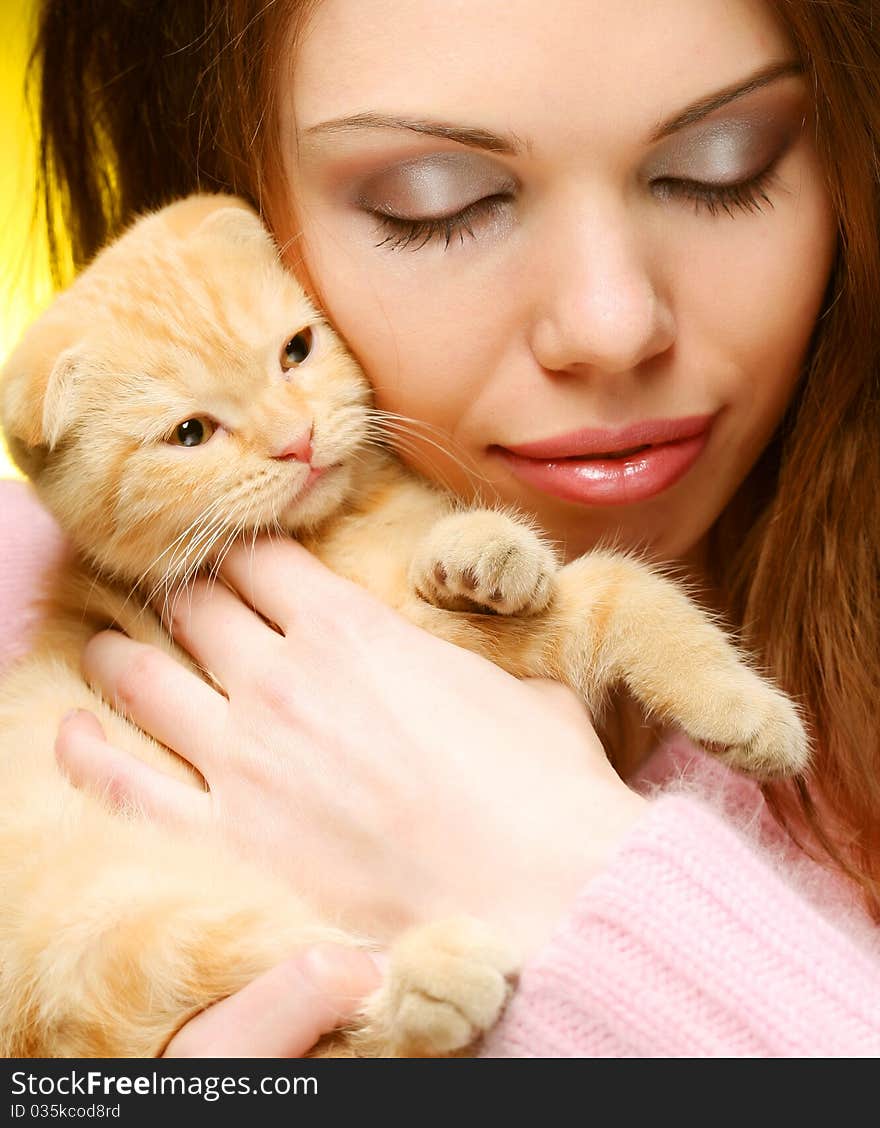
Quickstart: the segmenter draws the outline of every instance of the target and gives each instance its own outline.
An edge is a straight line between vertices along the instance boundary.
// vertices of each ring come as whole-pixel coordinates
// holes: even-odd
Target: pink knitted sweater
[[[632,784],[653,798],[648,814],[623,843],[604,872],[585,886],[550,942],[526,968],[505,1017],[487,1041],[483,1053],[487,1057],[629,1057],[880,1056],[880,930],[865,917],[847,888],[788,843],[767,813],[759,790],[679,738],[660,747]],[[5,557],[0,572],[0,668],[24,648],[36,617],[32,601],[41,572],[62,549],[59,532],[22,483],[0,482],[0,539]]]

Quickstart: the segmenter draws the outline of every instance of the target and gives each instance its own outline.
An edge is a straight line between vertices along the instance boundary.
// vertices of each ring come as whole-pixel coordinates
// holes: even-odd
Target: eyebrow
[[[366,112],[317,123],[304,131],[306,136],[375,129],[408,131],[452,141],[465,146],[513,156],[531,148],[514,134],[499,134],[485,129],[432,120]],[[785,77],[802,73],[803,68],[797,61],[771,63],[747,77],[702,98],[671,118],[658,125],[650,136],[649,145],[685,128],[734,100]]]
[[[649,137],[650,145],[693,124],[734,100],[744,96],[783,78],[803,73],[803,67],[797,61],[786,61],[771,64],[760,69],[745,79],[738,81],[702,98],[671,118],[658,125]]]
[[[509,155],[514,155],[529,147],[513,134],[501,135],[485,129],[447,123],[441,121],[425,120],[366,112],[316,124],[305,131],[306,136],[321,133],[346,132],[350,130],[373,129],[405,130],[453,141],[466,146]]]

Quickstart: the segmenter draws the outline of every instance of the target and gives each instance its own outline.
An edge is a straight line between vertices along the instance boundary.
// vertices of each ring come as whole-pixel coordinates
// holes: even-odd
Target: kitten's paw
[[[716,664],[705,661],[700,669],[694,666],[687,681],[683,681],[670,708],[653,711],[665,712],[681,726],[690,737],[723,762],[761,779],[802,774],[809,768],[810,754],[809,738],[800,714],[794,702],[771,682],[742,663],[732,665],[729,652]]]
[[[454,513],[439,520],[419,547],[410,569],[410,580],[420,598],[440,608],[456,611],[488,610],[505,615],[532,615],[544,610],[552,596],[559,565],[553,550],[529,527],[500,512],[489,510],[474,510]]]
[[[386,981],[370,1003],[368,1029],[380,1034],[385,1057],[435,1057],[459,1054],[469,1050],[497,1022],[510,994],[518,963],[511,951],[486,926],[469,918],[456,918],[413,929],[402,936],[391,949]]]
[[[708,748],[723,761],[760,779],[803,774],[809,766],[810,756],[809,739],[799,713],[792,701],[777,689],[760,681],[760,690],[744,696],[730,707],[731,720],[728,733],[719,732],[716,738],[706,741]]]

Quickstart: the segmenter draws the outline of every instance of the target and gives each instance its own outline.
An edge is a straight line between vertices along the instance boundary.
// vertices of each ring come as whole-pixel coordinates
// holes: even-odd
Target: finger
[[[74,710],[62,720],[55,743],[56,761],[74,786],[92,791],[114,808],[134,808],[153,820],[168,825],[187,826],[204,821],[208,813],[208,797],[204,792],[164,774],[146,763],[108,743],[101,725],[94,715],[84,710]]]
[[[163,1056],[191,1058],[208,1057],[300,1057],[307,1053],[323,1035],[335,1029],[353,1017],[365,996],[380,985],[380,975],[372,958],[364,952],[328,944],[312,947],[265,973],[239,992],[205,1010],[187,1023],[170,1042]]]
[[[167,624],[176,641],[231,694],[260,662],[264,663],[271,654],[273,645],[280,645],[281,639],[279,634],[223,583],[200,580],[173,602],[167,616]]]
[[[332,572],[311,553],[293,540],[263,538],[250,545],[239,544],[227,554],[221,567],[221,575],[238,593],[243,601],[288,634],[295,624],[304,606],[337,606],[347,593],[369,600],[367,593],[360,587]]]
[[[228,703],[224,696],[168,654],[154,647],[137,642],[116,631],[104,631],[93,637],[83,651],[82,666],[85,677],[117,711],[130,718],[134,724],[194,765],[210,783],[211,751],[220,746],[228,712]]]

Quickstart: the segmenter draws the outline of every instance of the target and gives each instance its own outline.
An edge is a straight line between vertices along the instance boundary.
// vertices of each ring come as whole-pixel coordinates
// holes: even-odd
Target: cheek
[[[836,247],[836,224],[826,195],[815,181],[811,190],[786,197],[764,216],[743,217],[742,223],[732,222],[725,237],[712,242],[711,254],[694,251],[686,276],[693,318],[691,323],[698,365],[710,357],[710,368],[724,384],[720,390],[725,398],[737,405],[742,417],[753,420],[762,441],[768,439],[782,415],[798,382],[817,318],[821,315]]]
[[[456,250],[382,251],[369,247],[359,251],[344,250],[315,231],[305,239],[304,254],[321,305],[366,372],[378,406],[450,430],[478,395],[486,373],[493,371],[507,335],[504,328],[507,320],[502,304],[485,302],[485,284],[472,276],[463,260],[453,261]]]

